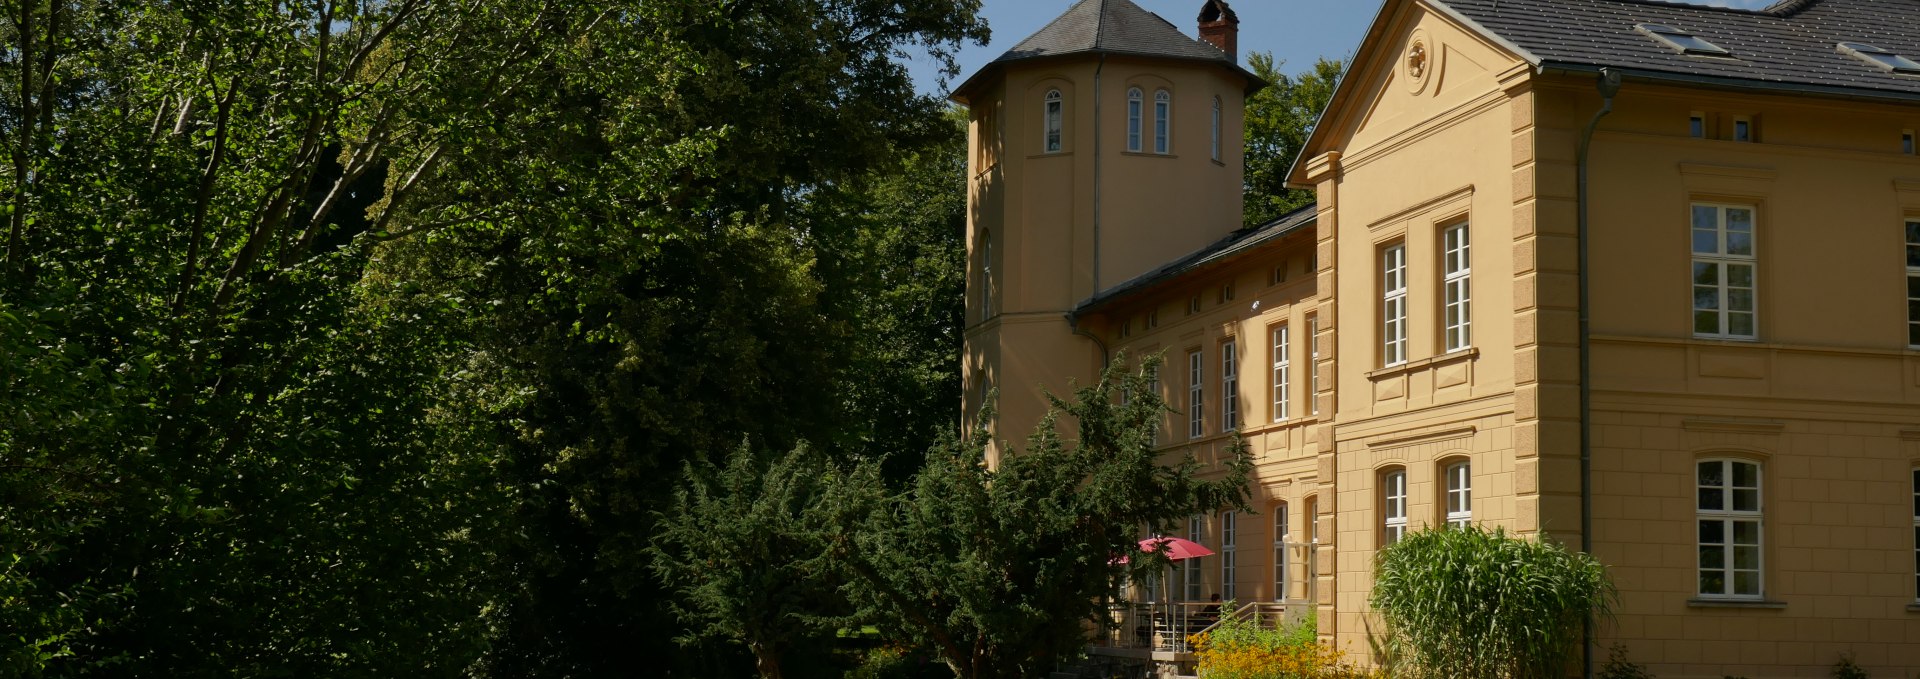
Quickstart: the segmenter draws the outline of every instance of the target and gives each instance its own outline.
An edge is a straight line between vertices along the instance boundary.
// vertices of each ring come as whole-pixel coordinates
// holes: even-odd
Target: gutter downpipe
[[[1093,101],[1093,171],[1092,239],[1093,243],[1092,264],[1092,294],[1096,296],[1101,292],[1101,209],[1102,205],[1101,178],[1102,142],[1104,135],[1101,127],[1102,99],[1102,75],[1107,56],[1102,52],[1093,79],[1094,92]],[[1088,338],[1100,348],[1102,355],[1102,371],[1111,366],[1111,355],[1108,346],[1096,336],[1079,328],[1077,314],[1069,311],[1067,318],[1074,334]]]
[[[1583,132],[1577,152],[1578,268],[1578,312],[1579,434],[1582,552],[1592,554],[1592,472],[1590,307],[1589,232],[1589,164],[1592,139],[1602,119],[1612,112],[1614,97],[1622,85],[1622,77],[1616,72],[1604,68],[1599,71],[1597,84],[1603,103]],[[1588,679],[1595,677],[1594,632],[1595,621],[1589,614],[1583,624],[1583,678]]]

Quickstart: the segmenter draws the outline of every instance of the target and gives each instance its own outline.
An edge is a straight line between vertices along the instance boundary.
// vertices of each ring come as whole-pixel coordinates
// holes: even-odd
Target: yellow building
[[[1316,608],[1323,636],[1363,653],[1373,552],[1405,530],[1467,521],[1553,536],[1609,563],[1623,594],[1620,615],[1598,635],[1663,677],[1822,676],[1844,652],[1881,677],[1920,669],[1920,156],[1920,0],[1792,0],[1758,11],[1637,0],[1387,0],[1291,178],[1318,193],[1317,206],[1254,229],[1241,229],[1241,106],[1257,80],[1233,63],[1234,15],[1220,0],[1204,3],[1200,42],[1125,0],[1085,0],[956,90],[974,119],[966,414],[974,418],[986,389],[998,387],[1000,446],[1017,446],[1045,409],[1041,392],[1092,379],[1106,359],[1165,352],[1166,450],[1216,461],[1233,433],[1253,446],[1257,515],[1198,517],[1192,530],[1217,551],[1172,587],[1177,596],[1296,602]]]

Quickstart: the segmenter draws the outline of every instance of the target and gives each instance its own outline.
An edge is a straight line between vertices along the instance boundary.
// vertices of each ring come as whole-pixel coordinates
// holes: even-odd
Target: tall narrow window
[[[1236,342],[1230,341],[1222,344],[1222,349],[1223,431],[1233,431],[1239,426],[1238,410],[1237,357]]]
[[[979,301],[981,320],[986,320],[991,317],[992,289],[992,241],[990,232],[983,232],[981,248],[979,283],[981,293]]]
[[[1316,314],[1308,317],[1309,342],[1310,346],[1309,383],[1309,397],[1310,413],[1317,417],[1320,413],[1318,394],[1320,390],[1319,365],[1321,339],[1318,330],[1318,319]]]
[[[1131,152],[1138,152],[1142,150],[1142,136],[1143,94],[1141,90],[1137,88],[1128,89],[1127,120],[1127,150]]]
[[[1755,463],[1736,460],[1706,460],[1697,463],[1697,493],[1699,556],[1699,594],[1704,597],[1759,598],[1762,593],[1762,518],[1760,466]]]
[[[1169,136],[1170,132],[1170,120],[1171,102],[1170,93],[1165,90],[1158,90],[1155,95],[1155,114],[1154,127],[1155,142],[1154,151],[1159,154],[1166,154],[1170,152]]]
[[[1443,277],[1445,350],[1451,352],[1469,348],[1471,341],[1471,269],[1469,228],[1467,224],[1461,224],[1446,229],[1443,234]]]
[[[1909,317],[1909,347],[1920,348],[1920,220],[1908,220],[1905,225],[1905,235],[1906,241],[1905,254],[1907,278],[1907,302]]]
[[[1920,600],[1920,467],[1912,470],[1913,482],[1913,504],[1915,551],[1915,568],[1916,600]]]
[[[1396,543],[1404,536],[1407,529],[1407,482],[1405,469],[1395,469],[1384,473],[1381,478],[1382,484],[1383,546]]]
[[[1305,512],[1309,525],[1306,571],[1305,576],[1305,599],[1310,602],[1317,602],[1316,592],[1317,580],[1317,550],[1320,534],[1320,522],[1317,510],[1317,497],[1308,497],[1305,504]]]
[[[1198,438],[1204,435],[1204,409],[1203,354],[1199,351],[1189,352],[1189,438]]]
[[[1750,206],[1696,203],[1691,206],[1694,331],[1695,336],[1713,338],[1754,339],[1756,335],[1756,309],[1755,210]]]
[[[1203,589],[1203,581],[1200,556],[1183,560],[1184,599],[1188,601],[1200,601],[1204,599]],[[1190,516],[1187,539],[1196,543],[1204,543],[1204,518],[1198,515]]]
[[[1464,527],[1472,523],[1471,488],[1471,468],[1469,462],[1463,461],[1449,464],[1445,467],[1444,474],[1446,482],[1446,512],[1445,521],[1447,525]]]
[[[1278,601],[1287,601],[1288,587],[1288,566],[1287,543],[1289,536],[1289,527],[1288,504],[1282,501],[1273,507],[1273,547],[1274,581],[1273,600]]]
[[[1281,325],[1272,329],[1272,359],[1273,417],[1274,421],[1281,421],[1290,418],[1290,343],[1289,326]]]
[[[1215,97],[1213,101],[1212,118],[1212,135],[1211,139],[1212,159],[1216,161],[1222,160],[1222,103],[1220,97]]]
[[[1062,136],[1063,130],[1064,108],[1063,94],[1058,90],[1051,90],[1045,95],[1044,104],[1045,132],[1045,152],[1052,153],[1061,151],[1063,146]]]
[[[1386,248],[1383,252],[1383,363],[1387,366],[1399,365],[1407,361],[1406,252],[1404,243]]]
[[[1221,594],[1224,600],[1234,600],[1236,596],[1236,562],[1237,516],[1235,512],[1229,511],[1220,514],[1221,522]]]

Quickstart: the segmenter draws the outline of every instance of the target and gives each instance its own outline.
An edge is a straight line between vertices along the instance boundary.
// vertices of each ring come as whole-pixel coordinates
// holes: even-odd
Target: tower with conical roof
[[[1109,358],[1093,332],[1078,326],[1070,312],[1077,304],[1199,249],[1242,226],[1242,125],[1245,96],[1265,84],[1237,64],[1234,53],[1238,20],[1224,0],[1207,0],[1200,11],[1202,41],[1128,0],[1078,0],[1059,17],[964,81],[951,96],[970,110],[968,315],[963,368],[965,424],[975,424],[989,390],[998,390],[997,417],[988,425],[998,439],[1020,445],[1046,411],[1045,391],[1066,395],[1073,379],[1088,384]]]

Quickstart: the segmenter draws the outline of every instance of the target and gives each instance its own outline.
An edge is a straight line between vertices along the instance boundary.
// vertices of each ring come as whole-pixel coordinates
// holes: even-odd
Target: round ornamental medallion
[[[1432,74],[1436,70],[1435,57],[1423,30],[1416,30],[1409,41],[1402,59],[1402,69],[1408,83],[1408,90],[1416,95],[1423,92]]]

